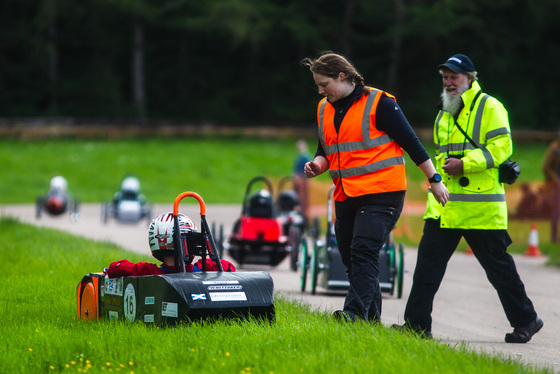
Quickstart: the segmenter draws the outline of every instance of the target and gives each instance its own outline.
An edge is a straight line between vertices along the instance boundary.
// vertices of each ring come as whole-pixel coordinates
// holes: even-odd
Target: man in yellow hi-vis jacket
[[[434,125],[434,137],[436,148],[436,168],[450,193],[446,206],[438,204],[430,192],[424,217],[425,223],[423,235],[418,248],[418,257],[411,290],[405,311],[405,325],[396,327],[414,331],[423,336],[431,336],[433,300],[443,278],[447,264],[462,237],[466,240],[497,292],[506,315],[514,331],[505,335],[505,341],[509,343],[526,343],[543,327],[543,321],[539,318],[519,276],[513,258],[506,251],[512,241],[507,231],[507,209],[503,184],[499,180],[498,166],[512,155],[512,143],[507,111],[497,99],[483,93],[477,79],[477,73],[471,60],[466,55],[456,54],[437,67],[443,79],[442,103]]]

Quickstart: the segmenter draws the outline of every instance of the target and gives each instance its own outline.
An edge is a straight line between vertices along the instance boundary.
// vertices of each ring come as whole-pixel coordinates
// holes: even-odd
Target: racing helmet
[[[121,190],[128,191],[136,192],[140,192],[140,184],[139,180],[135,177],[127,177],[122,181],[121,186]]]
[[[262,217],[267,218],[272,216],[272,197],[270,192],[264,188],[260,190],[255,192],[251,196],[249,202],[249,215],[253,217]]]
[[[148,238],[151,251],[153,256],[162,262],[165,255],[174,255],[174,249],[173,237],[174,231],[174,218],[173,213],[164,213],[153,219],[149,227]],[[183,214],[179,213],[178,215],[179,227],[182,234],[193,231],[196,231],[196,227],[190,218]]]
[[[139,180],[135,177],[127,177],[122,181],[121,186],[121,194],[123,199],[127,199],[132,200],[137,198],[140,192],[140,184]]]
[[[278,195],[278,204],[280,211],[285,212],[289,212],[295,210],[298,205],[300,205],[299,200],[297,193],[293,190],[283,190]]]
[[[64,177],[60,176],[54,176],[50,181],[50,190],[53,191],[58,191],[62,192],[66,191],[67,187],[67,181]]]

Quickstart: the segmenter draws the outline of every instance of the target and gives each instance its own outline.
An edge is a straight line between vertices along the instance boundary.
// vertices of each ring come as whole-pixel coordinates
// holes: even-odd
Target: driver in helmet
[[[270,192],[266,189],[262,189],[257,191],[251,195],[249,203],[249,215],[252,217],[256,217],[269,218],[273,217],[272,202],[272,197]]]
[[[51,179],[49,189],[45,203],[47,211],[53,214],[61,214],[65,212],[67,208],[68,204],[67,181],[64,177],[60,176],[56,176]]]
[[[138,276],[164,274],[175,272],[174,262],[175,262],[173,238],[174,224],[173,213],[164,213],[153,219],[150,225],[148,238],[152,254],[155,258],[163,263],[159,266],[153,263],[143,262],[133,263],[125,259],[111,263],[105,273],[111,278],[126,276]],[[196,231],[195,225],[190,218],[182,214],[178,214],[179,225],[181,233]],[[184,265],[187,272],[200,272],[203,267],[201,258],[195,263],[190,263]],[[220,260],[224,271],[235,272],[235,267],[231,262],[224,260]],[[213,259],[206,258],[206,267],[207,271],[219,271]],[[194,256],[191,256],[190,261],[192,262]]]

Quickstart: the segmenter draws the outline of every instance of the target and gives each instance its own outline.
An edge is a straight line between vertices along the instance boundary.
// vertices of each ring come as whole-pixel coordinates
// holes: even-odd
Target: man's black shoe
[[[408,324],[406,323],[402,325],[394,324],[390,327],[399,331],[409,333],[413,333],[420,337],[424,339],[432,339],[432,336],[431,331],[425,330],[423,330],[419,328],[414,328]]]
[[[333,314],[334,318],[338,321],[347,322],[355,322],[356,319],[354,315],[348,312],[347,312],[340,310],[336,310]]]
[[[531,339],[536,333],[540,331],[544,324],[542,320],[538,316],[535,321],[531,322],[529,325],[519,328],[515,328],[513,332],[505,334],[505,342],[510,343],[525,343],[531,340]]]

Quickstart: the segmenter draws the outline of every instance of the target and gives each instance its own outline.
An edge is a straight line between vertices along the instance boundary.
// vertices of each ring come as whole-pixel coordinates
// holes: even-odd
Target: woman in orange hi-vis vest
[[[301,62],[310,68],[319,94],[325,97],[319,102],[317,111],[318,131],[318,147],[313,160],[305,164],[304,171],[307,178],[312,178],[329,170],[335,186],[334,196],[336,217],[335,228],[338,247],[348,274],[350,285],[343,309],[333,312],[336,319],[354,322],[357,318],[380,322],[382,297],[379,282],[379,253],[402,212],[406,188],[403,148],[428,178],[433,196],[444,206],[449,194],[427,153],[392,95],[364,84],[364,79],[347,59],[340,55],[326,52],[316,59],[306,58]]]

